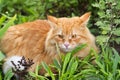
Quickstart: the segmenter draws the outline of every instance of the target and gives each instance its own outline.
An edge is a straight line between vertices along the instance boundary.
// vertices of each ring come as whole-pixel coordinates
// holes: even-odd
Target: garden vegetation
[[[39,19],[46,19],[46,15],[52,15],[58,17],[66,17],[79,16],[86,12],[90,11],[92,14],[88,26],[92,33],[96,36],[96,40],[97,46],[99,46],[100,51],[97,55],[94,50],[95,49],[91,49],[90,54],[86,57],[83,59],[79,59],[76,57],[72,57],[75,53],[85,47],[86,45],[84,44],[76,48],[76,49],[64,56],[64,55],[60,56],[61,58],[61,62],[54,60],[54,63],[50,66],[55,68],[59,72],[56,74],[52,73],[52,72],[48,65],[44,62],[40,65],[36,66],[36,69],[34,73],[32,72],[28,72],[28,74],[24,76],[23,80],[50,80],[50,78],[53,80],[120,80],[120,1],[118,0],[68,0],[18,0],[0,0],[0,38],[2,37],[8,28],[12,25],[18,24]],[[3,58],[4,60],[5,56],[4,53],[0,52],[0,80],[15,80],[13,77],[14,74],[11,69],[7,74],[3,75],[2,70]],[[44,67],[44,68],[47,72],[47,74],[42,76],[38,74],[38,70],[42,68],[40,67]],[[97,64],[92,64],[92,56],[95,56],[95,63]]]

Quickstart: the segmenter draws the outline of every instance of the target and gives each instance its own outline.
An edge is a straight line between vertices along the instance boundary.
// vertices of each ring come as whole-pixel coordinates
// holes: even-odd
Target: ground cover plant
[[[64,56],[65,55],[60,55],[61,59],[61,62],[54,60],[54,63],[50,66],[55,68],[59,72],[55,75],[51,70],[49,66],[45,63],[44,62],[40,65],[36,66],[36,68],[35,72],[30,72],[21,79],[26,80],[75,80],[120,80],[120,29],[120,1],[116,0],[72,0],[68,2],[68,0],[40,0],[42,1],[36,0],[28,0],[24,1],[20,0],[14,0],[10,1],[0,0],[0,38],[2,37],[8,28],[12,25],[34,20],[39,18],[44,19],[46,14],[50,14],[58,17],[65,16],[69,17],[74,16],[79,16],[87,11],[91,11],[92,15],[90,21],[88,25],[91,31],[95,36],[96,34],[96,42],[100,49],[100,53],[99,54],[95,53],[93,49],[91,49],[90,53],[86,58],[82,59],[76,58],[78,57],[73,57],[74,54],[86,46],[86,44],[84,44],[80,46],[71,52]],[[5,57],[4,53],[0,52],[0,80],[15,80],[13,77],[14,73],[11,69],[7,74],[3,75],[2,70],[3,58],[4,60]],[[40,67],[44,67],[44,68],[47,72],[48,73],[43,76],[38,74],[38,70],[42,68]],[[93,56],[95,56],[95,60],[93,61],[97,64],[92,64],[93,58]]]

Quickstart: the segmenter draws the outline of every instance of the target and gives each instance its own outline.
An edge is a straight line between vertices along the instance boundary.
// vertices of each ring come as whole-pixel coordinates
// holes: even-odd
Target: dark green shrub
[[[22,22],[29,21],[40,18],[45,18],[45,17],[47,14],[52,15],[59,17],[75,16],[79,16],[86,12],[90,10],[92,10],[92,8],[91,3],[95,1],[93,0],[69,0],[71,1],[65,0],[24,0],[26,1],[18,0],[13,0],[9,1],[11,0],[4,1],[6,0],[1,0],[0,5],[0,14],[6,14],[8,16],[14,16],[12,15],[17,14],[18,16],[18,22]]]
[[[42,4],[40,0],[33,0],[35,1],[31,0],[24,0],[26,1],[20,0],[6,0],[8,1],[4,0],[1,0],[0,3],[0,14],[4,14],[8,16],[12,16],[16,14],[17,14],[17,19],[19,19],[15,22],[18,23],[22,23],[27,21],[31,21],[35,19],[37,19],[41,17],[43,18],[44,11],[43,13],[44,9],[42,6]]]
[[[97,42],[101,45],[105,47],[108,46],[114,47],[115,48],[119,51],[120,51],[119,47],[120,49],[119,43],[120,45],[120,19],[119,21],[120,17],[120,1],[116,0],[101,0],[99,1],[94,3],[93,6],[97,8],[98,8],[98,13],[97,11],[98,16],[99,17],[95,19],[97,19],[96,24],[99,28],[98,31],[99,29],[98,33],[99,31],[99,36],[97,38]]]

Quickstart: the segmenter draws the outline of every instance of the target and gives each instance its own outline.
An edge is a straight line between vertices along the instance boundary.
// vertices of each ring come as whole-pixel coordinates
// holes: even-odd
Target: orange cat
[[[3,70],[5,74],[6,72],[10,67],[6,67],[6,66],[10,66],[10,60],[16,60],[16,61],[21,59],[21,56],[25,56],[27,58],[34,59],[32,60],[36,63],[29,69],[33,71],[36,65],[38,65],[43,61],[44,61],[48,64],[52,63],[52,60],[57,57],[58,54],[56,45],[59,47],[60,51],[60,52],[65,54],[70,51],[72,50],[79,45],[85,43],[87,44],[87,47],[82,50],[76,54],[76,56],[83,57],[87,56],[89,52],[90,48],[95,48],[93,49],[97,50],[97,48],[95,44],[95,37],[91,34],[89,30],[86,26],[88,22],[90,15],[90,13],[88,12],[80,17],[76,17],[68,18],[65,17],[61,18],[57,18],[52,16],[48,16],[48,20],[38,20],[17,25],[10,27],[4,36],[1,40],[1,49],[6,55],[7,56],[6,61],[3,66]],[[19,58],[16,57],[19,56]],[[13,56],[15,57],[12,57]]]

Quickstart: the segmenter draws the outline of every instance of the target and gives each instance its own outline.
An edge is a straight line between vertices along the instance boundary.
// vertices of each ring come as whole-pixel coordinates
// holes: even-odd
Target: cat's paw
[[[8,58],[4,64],[3,65],[3,72],[4,74],[7,73],[8,70],[13,69],[15,71],[18,69],[21,71],[25,69],[25,66],[22,65],[18,62],[21,61],[22,57],[18,56],[13,56],[9,58]]]
[[[33,60],[30,60],[29,57],[27,61],[25,58],[26,57],[15,56],[11,56],[13,57],[8,58],[4,64],[3,65],[3,72],[5,75],[8,71],[8,70],[12,69],[13,72],[17,80],[24,80],[21,78],[25,78],[24,77],[28,72],[28,70],[27,72],[28,68],[32,67],[30,66],[34,64]]]

